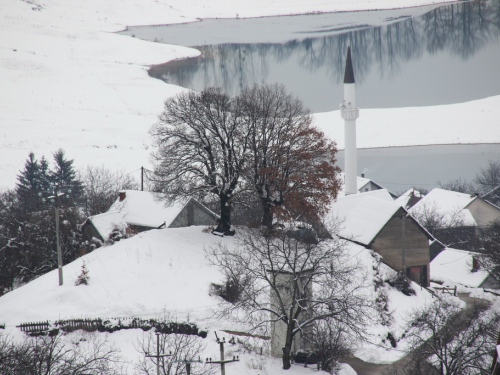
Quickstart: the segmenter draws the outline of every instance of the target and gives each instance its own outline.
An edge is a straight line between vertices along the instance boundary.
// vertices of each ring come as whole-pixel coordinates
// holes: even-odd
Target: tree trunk
[[[272,205],[267,198],[261,198],[261,203],[263,211],[261,224],[269,229],[272,229],[273,221],[273,215],[271,211],[272,209]]]
[[[290,356],[291,352],[291,346],[288,344],[286,344],[283,350],[283,358],[282,356],[283,369],[287,370],[290,369],[291,365],[291,360]]]
[[[285,344],[283,351],[283,358],[282,356],[283,368],[284,370],[290,369],[291,365],[291,354],[292,348],[293,334],[292,334],[295,324],[289,322],[287,326],[287,328]],[[290,318],[292,315],[292,308],[290,312]]]
[[[231,230],[231,208],[227,193],[225,193],[220,195],[220,212],[221,210],[220,219],[218,225],[215,231],[227,235],[234,235],[234,231]]]

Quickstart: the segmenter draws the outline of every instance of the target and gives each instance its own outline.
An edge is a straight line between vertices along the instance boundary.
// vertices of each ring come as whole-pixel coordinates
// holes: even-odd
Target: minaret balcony
[[[359,116],[359,108],[354,108],[356,109],[341,109],[341,116],[344,120],[348,121],[352,121],[357,119]]]

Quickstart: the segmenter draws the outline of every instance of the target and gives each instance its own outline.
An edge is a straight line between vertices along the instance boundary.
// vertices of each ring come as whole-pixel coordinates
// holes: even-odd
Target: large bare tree
[[[479,172],[476,175],[475,181],[481,193],[485,194],[497,187],[500,186],[500,159],[495,161],[489,159],[487,168],[481,168]]]
[[[490,374],[489,368],[492,362],[492,357],[498,337],[498,325],[500,321],[500,315],[495,310],[488,310],[487,302],[480,304],[474,304],[462,310],[456,302],[437,298],[430,306],[422,307],[414,312],[409,320],[405,334],[405,338],[410,344],[408,350],[411,360],[402,366],[397,366],[387,374],[394,375],[425,375],[429,374],[448,375],[471,375]]]
[[[342,240],[336,239],[318,240],[300,231],[281,230],[275,227],[272,232],[262,227],[255,229],[246,229],[240,228],[236,234],[236,246],[230,247],[221,245],[207,249],[207,258],[213,264],[219,267],[229,280],[243,284],[238,287],[240,295],[230,303],[226,303],[224,313],[240,317],[254,329],[280,326],[279,330],[284,333],[284,341],[278,344],[283,347],[283,369],[290,369],[293,340],[300,333],[311,329],[316,321],[333,320],[353,334],[360,334],[364,323],[369,304],[362,291],[364,287],[364,280],[356,262],[350,261]]]
[[[224,94],[220,88],[209,88],[199,92],[186,92],[167,100],[156,124],[152,126],[151,131],[157,150],[152,155],[155,166],[155,190],[165,193],[168,199],[173,200],[195,196],[201,198],[214,194],[220,201],[220,211],[221,217],[216,231],[223,233],[231,233],[231,203],[239,183],[247,149],[247,136],[241,125],[239,111],[235,100]]]
[[[336,144],[311,125],[312,120],[309,112],[300,100],[287,93],[283,85],[262,83],[243,90],[238,100],[247,131],[250,136],[249,160],[245,175],[248,182],[258,195],[263,208],[262,224],[270,228],[273,223],[273,214],[289,220],[300,215],[323,214],[327,206],[336,196],[340,186],[338,178],[339,168],[335,166]]]

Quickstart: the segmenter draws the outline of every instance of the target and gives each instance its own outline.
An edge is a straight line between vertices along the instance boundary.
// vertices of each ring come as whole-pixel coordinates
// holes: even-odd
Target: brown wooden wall
[[[370,247],[378,253],[383,256],[383,261],[396,270],[402,270],[402,240],[403,236],[401,215],[406,214],[401,208],[384,227],[372,243]],[[415,221],[409,217],[405,219],[405,251],[406,267],[429,265],[430,260],[429,241],[427,235],[423,232]]]

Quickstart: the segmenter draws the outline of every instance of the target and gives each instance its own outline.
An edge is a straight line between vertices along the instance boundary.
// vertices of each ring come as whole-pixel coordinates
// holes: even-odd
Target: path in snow
[[[356,357],[352,357],[344,362],[349,365],[360,375],[383,375],[390,369],[395,365],[403,365],[408,363],[411,359],[411,355],[408,355],[391,364],[378,364],[368,363]],[[460,300],[464,301],[467,305],[466,309],[471,308],[473,303],[486,304],[491,304],[490,302],[483,299],[478,298],[470,297],[470,293],[457,293],[457,296]]]

